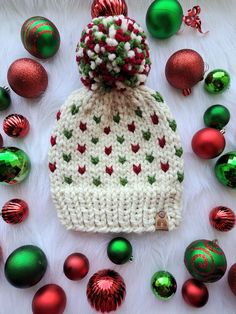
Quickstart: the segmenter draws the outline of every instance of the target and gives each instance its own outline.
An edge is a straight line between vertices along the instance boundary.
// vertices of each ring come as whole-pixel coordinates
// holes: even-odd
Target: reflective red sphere
[[[183,298],[187,304],[191,305],[191,306],[199,308],[204,306],[208,301],[209,295],[208,290],[206,286],[203,282],[201,282],[196,279],[188,279],[183,285],[182,290],[182,294]]]
[[[231,290],[234,295],[236,296],[236,263],[232,265],[228,273],[228,283]]]
[[[80,253],[74,253],[70,255],[69,255],[65,261],[64,264],[64,273],[68,279],[69,278],[70,280],[74,280],[74,281],[83,279],[87,274],[89,270],[89,262],[86,256]]]
[[[27,203],[24,201],[20,199],[13,199],[5,203],[2,209],[2,217],[5,222],[9,224],[17,224],[22,222],[27,218],[29,213],[29,209]]]
[[[223,232],[229,231],[234,228],[236,219],[235,214],[231,209],[223,206],[218,206],[220,207],[213,208],[210,213],[209,218],[211,225],[216,229]]]
[[[107,16],[122,15],[127,16],[128,12],[128,8],[126,3],[125,0],[94,0],[92,4],[91,11],[92,18],[95,18],[101,16]]]
[[[23,116],[19,114],[11,114],[4,119],[3,125],[3,129],[6,134],[11,137],[17,137],[21,138],[25,137],[28,133],[30,128],[30,125],[28,119]]]

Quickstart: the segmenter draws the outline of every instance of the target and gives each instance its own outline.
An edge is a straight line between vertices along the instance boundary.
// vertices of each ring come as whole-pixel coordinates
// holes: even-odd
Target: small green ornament
[[[9,94],[10,90],[9,89],[4,87],[0,87],[0,111],[2,111],[6,109],[10,106],[11,102],[10,93]]]
[[[224,185],[232,188],[236,188],[236,151],[233,151],[221,156],[216,163],[215,168],[215,174],[220,183]]]
[[[121,237],[117,237],[110,241],[107,248],[107,254],[110,260],[115,264],[119,265],[124,264],[129,261],[132,260],[132,247],[130,243],[127,239]]]
[[[41,249],[36,246],[30,245],[27,245],[20,247],[11,253],[7,260],[5,264],[5,274],[6,278],[9,282],[11,284],[17,288],[28,288],[33,286],[37,284],[41,280],[45,273],[47,268],[47,261],[46,257],[44,253]]]
[[[212,106],[207,109],[204,115],[204,122],[207,127],[216,128],[214,129],[222,130],[228,123],[230,119],[230,113],[228,109],[225,106],[218,104]]]
[[[0,184],[7,184],[11,185],[19,183],[26,179],[30,171],[30,162],[29,158],[26,153],[22,150],[18,148],[14,147],[6,147],[0,149]]]
[[[183,18],[183,10],[180,4],[177,0],[155,0],[150,6],[147,12],[146,17],[146,22],[147,28],[151,35],[156,38],[161,39],[166,39],[172,36],[178,32],[182,24]]]
[[[222,93],[227,89],[229,88],[230,82],[230,75],[224,70],[220,69],[216,69],[216,70],[211,71],[207,76],[205,80],[205,86],[204,84],[206,91],[207,91],[212,94],[218,94]]]
[[[177,288],[177,284],[175,279],[172,274],[166,271],[158,271],[152,276],[151,283],[151,288],[155,296],[159,299],[164,300],[168,300],[172,297],[173,297],[176,292]]]

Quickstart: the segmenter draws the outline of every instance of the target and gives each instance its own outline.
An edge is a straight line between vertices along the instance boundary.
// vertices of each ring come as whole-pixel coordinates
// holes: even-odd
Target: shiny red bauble
[[[194,50],[188,49],[183,49],[176,52],[171,56],[167,62],[165,70],[166,77],[169,84],[178,89],[182,90],[185,97],[191,93],[191,88],[204,78],[205,66],[204,62],[200,54]]]
[[[211,128],[205,128],[200,130],[193,136],[192,143],[192,148],[195,154],[199,157],[203,159],[212,159],[218,156],[224,151],[225,145],[225,139],[222,133],[218,130]]]
[[[236,264],[233,264],[230,269],[228,273],[228,283],[231,290],[234,295],[236,296]]]
[[[234,228],[236,219],[235,214],[230,208],[222,206],[218,206],[218,207],[212,209],[209,215],[209,219],[212,226],[216,229],[220,231],[225,232],[229,231]]]
[[[34,98],[38,97],[46,90],[48,83],[48,76],[46,71],[42,65],[36,61],[32,59],[28,58],[23,58],[17,60],[11,64],[7,75],[9,84],[13,91],[20,96],[27,98]]]
[[[65,274],[67,278],[74,281],[83,279],[87,274],[89,270],[89,261],[86,256],[80,253],[74,253],[70,255],[69,255],[65,261],[64,264],[64,274]]]
[[[208,290],[206,286],[203,282],[201,282],[196,279],[188,279],[183,285],[182,290],[182,294],[183,298],[187,304],[191,305],[191,306],[199,308],[204,306],[208,301],[209,295]]]
[[[2,217],[5,222],[9,224],[17,224],[22,222],[27,218],[29,213],[29,209],[27,203],[24,201],[20,199],[13,199],[5,203],[2,209]]]
[[[53,284],[48,284],[39,289],[36,293],[33,299],[32,304],[32,310],[33,314],[63,314],[66,306],[66,295],[64,291],[60,286]]]
[[[25,137],[28,133],[30,128],[30,125],[28,119],[23,116],[19,114],[11,114],[4,119],[3,125],[3,129],[6,134],[11,137],[17,137],[21,138]]]
[[[94,0],[92,4],[91,11],[92,18],[95,18],[101,16],[107,16],[122,15],[127,16],[128,10],[125,0]]]

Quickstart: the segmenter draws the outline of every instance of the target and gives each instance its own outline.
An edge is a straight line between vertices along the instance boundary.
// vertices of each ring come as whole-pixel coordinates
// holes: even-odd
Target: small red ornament
[[[11,114],[4,119],[3,125],[3,129],[6,134],[11,137],[18,137],[22,138],[26,136],[28,134],[30,127],[29,121],[23,116],[19,114]]]
[[[24,201],[20,199],[13,199],[5,203],[2,209],[2,217],[5,222],[9,224],[17,224],[22,222],[27,218],[29,213],[29,209],[27,203]]]
[[[188,279],[183,285],[182,290],[182,294],[183,298],[187,304],[191,305],[191,306],[199,308],[204,306],[208,301],[209,295],[208,290],[205,284],[196,279]]]
[[[67,257],[64,263],[64,273],[68,279],[75,281],[83,279],[87,274],[89,270],[89,262],[86,256],[80,253],[73,253]]]
[[[90,279],[87,286],[87,297],[92,307],[99,311],[103,313],[107,312],[108,313],[116,310],[120,306],[124,299],[126,294],[126,287],[123,278],[116,272],[112,270],[101,270],[93,275]]]
[[[4,147],[3,146],[3,139],[1,133],[0,135],[0,148]]]
[[[66,306],[66,295],[63,289],[59,286],[55,284],[48,284],[39,289],[34,296],[32,303],[32,310],[33,314],[63,314]]]
[[[234,212],[229,208],[222,206],[218,206],[220,207],[213,208],[210,213],[209,218],[211,225],[216,229],[220,231],[225,232],[230,231],[235,225],[235,220],[236,218]]]
[[[13,91],[20,96],[27,98],[35,98],[40,96],[46,90],[48,83],[48,76],[46,71],[42,65],[36,61],[29,58],[23,58],[17,60],[11,64],[7,75],[9,84]]]
[[[91,8],[91,12],[92,18],[95,18],[101,16],[107,16],[122,15],[127,16],[128,12],[127,4],[126,4],[125,0],[94,0]]]
[[[178,89],[183,91],[184,96],[188,96],[191,92],[191,88],[204,78],[205,66],[204,62],[200,54],[193,50],[189,49],[184,49],[176,52],[171,56],[167,62],[165,70],[166,77],[169,84]]]
[[[236,296],[236,263],[232,265],[228,273],[228,283],[231,290],[234,295]]]
[[[211,128],[204,128],[200,130],[193,136],[192,143],[192,148],[195,154],[199,157],[203,159],[212,159],[218,156],[224,151],[225,145],[225,139],[222,133],[218,130]]]

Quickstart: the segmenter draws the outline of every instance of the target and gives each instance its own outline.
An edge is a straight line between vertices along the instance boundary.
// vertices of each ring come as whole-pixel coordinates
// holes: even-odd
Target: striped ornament
[[[28,206],[26,202],[20,199],[13,199],[5,203],[5,204],[2,209],[2,217],[5,222],[9,224],[17,224],[22,222],[28,217],[28,213],[29,211]]]
[[[229,231],[234,228],[235,222],[235,215],[233,211],[229,208],[221,206],[218,207],[214,208],[213,208],[210,213],[209,218],[210,222],[213,227],[219,231],[225,232]]]
[[[4,131],[8,136],[13,137],[17,137],[21,138],[26,136],[28,134],[30,127],[30,125],[28,119],[23,116],[19,114],[11,114],[4,119],[3,128]]]

